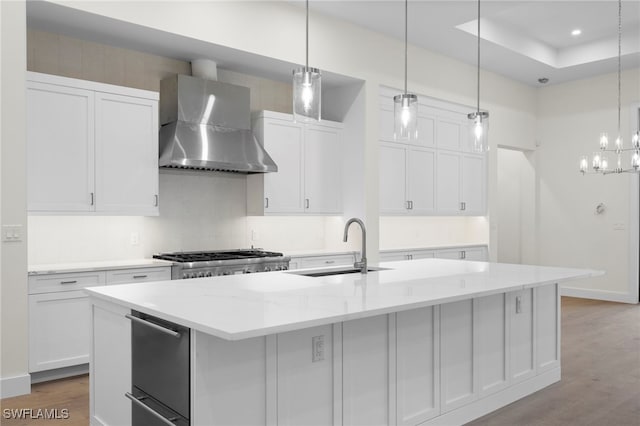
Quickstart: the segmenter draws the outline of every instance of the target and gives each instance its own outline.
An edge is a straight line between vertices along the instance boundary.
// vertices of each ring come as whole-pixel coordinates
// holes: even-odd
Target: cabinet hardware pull
[[[164,423],[171,426],[175,426],[175,421],[179,419],[177,417],[167,418],[163,416],[142,402],[140,402],[148,397],[144,396],[139,398],[126,391],[125,396],[140,407],[144,409],[148,412],[156,417]]]
[[[134,275],[133,278],[135,279],[139,279],[146,278],[149,276],[147,275]]]
[[[68,281],[61,281],[60,284],[73,284],[77,283],[77,280],[72,280]]]
[[[331,264],[335,263],[335,260],[327,260],[326,259],[325,264]]]
[[[466,210],[466,202],[464,202],[462,203],[463,209],[464,210]]]
[[[140,324],[145,325],[172,336],[178,338],[180,337],[180,333],[161,326],[156,324],[137,317],[135,317],[129,314],[126,314],[125,317],[131,320]]]
[[[413,207],[413,201],[409,201],[410,205],[410,208],[412,211]]]
[[[310,208],[310,203],[308,198],[306,199],[305,200],[305,207],[306,209]]]
[[[92,191],[90,194],[90,205],[93,206],[94,204],[94,194]]]
[[[155,194],[154,197],[154,207],[158,207],[159,205],[159,198],[158,194]]]
[[[267,197],[265,197],[265,208],[269,208],[269,198]]]

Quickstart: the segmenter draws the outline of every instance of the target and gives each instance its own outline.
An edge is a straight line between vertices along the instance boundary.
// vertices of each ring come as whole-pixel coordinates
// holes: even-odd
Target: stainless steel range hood
[[[247,173],[277,172],[277,166],[252,133],[250,123],[250,96],[248,88],[184,75],[178,75],[161,80],[160,97],[160,154],[159,167],[207,170]]]

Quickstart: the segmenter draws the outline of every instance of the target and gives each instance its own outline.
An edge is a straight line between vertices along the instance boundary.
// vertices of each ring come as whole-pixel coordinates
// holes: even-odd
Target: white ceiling
[[[617,54],[618,8],[616,0],[556,1],[483,0],[481,4],[481,67],[534,86],[539,86],[538,78],[547,77],[550,84],[580,79],[617,70]],[[181,59],[208,57],[215,53],[221,67],[277,79],[290,74],[291,64],[210,45],[199,41],[138,27],[45,2],[29,1],[27,5],[28,27]],[[475,65],[477,58],[477,40],[475,36],[477,23],[477,2],[473,0],[409,0],[408,42]],[[404,0],[310,0],[310,37],[313,37],[313,14],[322,13],[404,40]],[[640,68],[640,0],[624,0],[623,5],[622,68]],[[339,84],[346,81],[339,76],[325,74],[328,83]],[[583,34],[576,38],[569,33],[577,27]],[[287,0],[303,8],[303,0]],[[412,60],[409,56],[409,74]]]

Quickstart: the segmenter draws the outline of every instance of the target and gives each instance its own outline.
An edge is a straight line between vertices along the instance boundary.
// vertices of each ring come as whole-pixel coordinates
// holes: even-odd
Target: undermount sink
[[[298,272],[292,271],[288,273],[292,274],[311,277],[321,277],[335,275],[339,275],[357,273],[361,273],[360,269],[349,267],[350,268],[342,269],[319,270],[311,271],[302,271]],[[374,272],[382,270],[386,270],[390,268],[367,267],[367,272]]]

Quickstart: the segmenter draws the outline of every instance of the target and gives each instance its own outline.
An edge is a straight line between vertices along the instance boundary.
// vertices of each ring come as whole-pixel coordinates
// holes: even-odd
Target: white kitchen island
[[[560,380],[560,303],[558,282],[596,275],[597,271],[435,259],[381,263],[382,271],[308,278],[288,271],[87,288],[92,302],[93,334],[91,369],[91,421],[93,425],[123,425],[131,423],[131,403],[123,394],[131,389],[131,323],[124,315],[136,310],[190,328],[190,421],[192,425],[452,425],[467,422]]]

